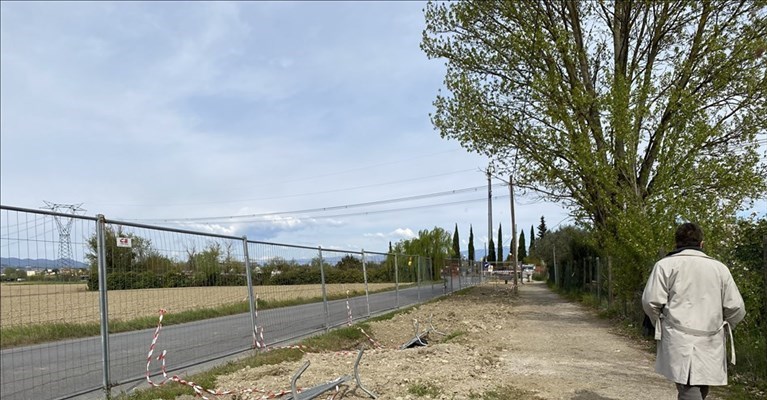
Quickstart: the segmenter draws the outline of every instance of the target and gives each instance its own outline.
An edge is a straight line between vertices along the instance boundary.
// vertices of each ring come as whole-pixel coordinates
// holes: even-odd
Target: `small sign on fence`
[[[129,248],[132,247],[132,241],[130,237],[117,237],[116,240],[117,247],[125,247]]]

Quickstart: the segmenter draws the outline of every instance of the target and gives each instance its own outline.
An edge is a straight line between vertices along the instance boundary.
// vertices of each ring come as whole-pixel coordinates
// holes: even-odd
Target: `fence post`
[[[99,288],[100,310],[100,328],[102,347],[102,363],[103,387],[107,399],[111,398],[110,376],[109,343],[108,312],[108,308],[106,266],[105,218],[103,214],[97,214],[98,219],[96,228],[97,240],[97,255]]]
[[[366,260],[365,253],[364,249],[361,250],[362,256],[362,260],[363,274],[364,280],[365,294],[367,309],[367,317],[369,318],[371,315],[370,308],[369,295],[368,284],[368,280],[366,268]]]
[[[394,255],[394,259],[395,281],[395,308],[398,309],[399,307],[399,285],[398,268],[399,270],[398,259],[396,252]]]
[[[254,340],[254,348],[256,347],[257,335],[256,329],[257,325],[254,304],[255,306],[254,289],[252,279],[252,273],[251,266],[249,260],[248,241],[246,236],[242,236],[246,273],[246,280],[248,289],[249,301],[249,310],[251,318],[251,325],[253,330]]]
[[[321,246],[318,246],[318,251],[320,268],[321,276],[321,287],[323,298],[324,315],[325,323],[325,328],[326,332],[329,331],[329,317],[328,302],[327,298],[325,278],[324,269],[324,264],[322,256],[322,251]]]
[[[608,262],[608,307],[612,307],[613,299],[612,273],[612,259],[609,255],[607,260]]]
[[[601,309],[601,268],[600,257],[596,257],[597,280],[597,297],[598,303]]]
[[[417,288],[417,295],[418,301],[420,304],[421,296],[421,292],[420,294],[421,289],[420,280],[421,273],[421,269],[422,261],[421,263],[422,256],[416,256],[418,257],[417,262],[416,272]]]

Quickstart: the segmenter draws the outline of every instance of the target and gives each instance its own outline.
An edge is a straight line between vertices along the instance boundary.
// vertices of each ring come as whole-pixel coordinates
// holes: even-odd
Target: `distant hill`
[[[59,259],[54,260],[46,259],[21,259],[13,257],[8,258],[4,257],[0,257],[0,266],[4,267],[25,268],[41,269],[52,268],[58,268],[63,264],[69,265],[74,268],[88,268],[88,264],[73,260],[69,260],[66,262],[62,263]]]

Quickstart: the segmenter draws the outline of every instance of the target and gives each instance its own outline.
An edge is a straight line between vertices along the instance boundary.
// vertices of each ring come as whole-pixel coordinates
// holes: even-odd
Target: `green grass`
[[[433,397],[437,397],[443,392],[440,388],[431,383],[413,383],[408,388],[408,393],[409,393],[418,397],[428,396]]]
[[[247,367],[253,368],[265,365],[275,365],[284,362],[296,361],[302,359],[303,353],[296,349],[279,349],[265,353],[261,353],[236,361],[231,362],[214,368],[208,371],[184,377],[184,379],[195,383],[205,388],[210,388],[215,387],[218,376],[229,374],[233,373]],[[194,395],[193,388],[176,383],[169,383],[160,387],[134,391],[133,393],[118,395],[117,398],[127,400],[154,400],[159,399],[172,400],[181,395]]]
[[[338,328],[320,336],[314,336],[305,340],[303,344],[309,347],[314,351],[330,351],[349,350],[357,348],[361,344],[367,341],[367,337],[361,332],[359,328],[365,329],[369,331],[369,325],[362,323],[354,326]]]
[[[70,323],[53,323],[22,326],[16,326],[0,329],[0,349],[60,340],[94,336],[100,335],[100,323],[86,323],[82,324]],[[164,326],[248,312],[248,303],[238,303],[212,308],[186,311],[164,315],[163,323]],[[157,327],[158,317],[152,316],[138,318],[126,321],[110,321],[109,326],[110,333],[117,333]]]
[[[0,328],[0,349],[43,343],[61,340],[80,338],[100,335],[100,323],[55,323],[5,327]],[[248,301],[211,308],[201,309],[165,314],[162,325],[166,326],[249,312]],[[109,333],[118,333],[153,328],[157,326],[158,316],[136,318],[125,321],[109,321]],[[258,300],[258,310],[272,309],[312,303],[321,302],[323,297],[314,297],[312,298],[302,298],[280,301],[270,301]],[[328,296],[328,300],[338,300],[347,298],[345,293]],[[364,291],[351,291],[349,297],[364,295]],[[395,290],[392,288],[369,292],[374,293]],[[395,313],[387,318],[392,318]]]
[[[205,388],[212,388],[216,386],[216,381],[219,376],[230,374],[247,367],[252,368],[265,365],[275,365],[280,363],[300,360],[304,354],[298,349],[278,349],[264,353],[259,353],[240,360],[231,362],[204,372],[185,377],[186,380],[191,381]],[[311,337],[301,342],[302,345],[309,347],[313,351],[329,352],[355,349],[368,340],[358,328],[369,329],[367,324],[363,323],[350,327],[339,328],[324,334]],[[170,383],[157,388],[151,388],[139,390],[132,393],[118,396],[119,400],[149,400],[162,399],[171,400],[182,395],[194,395],[193,390],[189,387],[174,383]]]
[[[445,342],[451,341],[451,340],[459,338],[462,336],[466,335],[466,332],[462,331],[452,331],[446,335],[442,341]]]
[[[540,397],[539,397],[533,392],[521,389],[511,386],[503,386],[478,394],[473,392],[468,395],[469,399],[484,400],[506,400],[510,399],[523,400],[544,400]]]

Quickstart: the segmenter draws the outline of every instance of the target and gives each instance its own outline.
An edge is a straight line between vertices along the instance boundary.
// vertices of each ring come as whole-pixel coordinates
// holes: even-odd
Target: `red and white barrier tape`
[[[255,299],[254,314],[254,318],[256,322],[254,329],[253,335],[254,339],[254,346],[252,347],[259,349],[266,350],[267,346],[264,340],[263,331],[263,326],[259,330],[258,321],[258,295],[256,295]]]
[[[346,293],[346,305],[348,317],[347,326],[351,327],[353,324],[353,319],[349,301],[349,290],[347,290]]]
[[[160,314],[158,324],[155,330],[151,344],[148,352],[146,370],[146,379],[149,384],[154,387],[158,387],[163,385],[170,381],[176,382],[183,385],[189,386],[194,390],[195,394],[205,400],[210,400],[206,395],[220,396],[239,393],[243,394],[247,393],[251,394],[256,393],[260,393],[263,395],[258,399],[272,399],[281,397],[292,392],[288,390],[283,390],[273,391],[264,389],[250,388],[238,391],[228,390],[216,390],[206,389],[192,381],[188,381],[176,375],[168,377],[166,366],[166,349],[155,359],[161,362],[161,371],[164,379],[160,383],[153,382],[151,378],[150,367],[152,360],[152,356],[162,328],[162,322],[164,315],[167,311],[161,308],[158,313]],[[301,392],[300,387],[297,392]]]
[[[367,337],[368,341],[372,344],[375,349],[384,349],[384,346],[382,345],[365,332],[361,327],[359,327],[360,331]]]
[[[210,394],[216,396],[228,395],[237,393],[236,391],[228,390],[223,391],[206,389],[192,381],[188,381],[176,375],[168,377],[166,366],[166,349],[155,359],[161,362],[161,371],[164,379],[158,383],[154,382],[151,378],[150,367],[153,355],[162,327],[163,316],[168,312],[164,309],[160,309],[158,324],[154,332],[147,356],[146,373],[146,379],[149,385],[154,387],[158,387],[163,385],[170,381],[176,382],[183,385],[189,386],[194,390],[195,394],[205,400],[210,400],[205,394]],[[263,337],[263,328],[256,325],[254,328],[254,346],[264,351],[268,351],[280,349],[297,349],[303,352],[311,349],[308,346],[298,345],[275,347],[268,348]],[[260,393],[264,394],[258,399],[273,399],[292,393],[286,390],[270,391],[263,389],[250,388],[239,391],[240,394],[251,393]],[[383,349],[384,347],[370,336],[360,327],[360,331],[364,334],[375,349]],[[347,291],[348,326],[352,326],[353,320]],[[336,355],[356,355],[356,352],[346,351],[335,352]],[[334,398],[338,393],[338,387],[336,387],[336,393],[330,398]],[[255,311],[257,317],[257,305]],[[296,390],[300,393],[301,389]],[[256,296],[256,305],[258,299]]]

